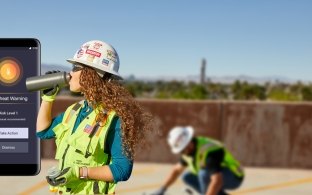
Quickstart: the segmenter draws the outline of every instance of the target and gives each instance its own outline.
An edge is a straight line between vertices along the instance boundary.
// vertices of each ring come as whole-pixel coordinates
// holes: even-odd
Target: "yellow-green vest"
[[[105,120],[104,119],[100,126],[95,120],[96,112],[92,111],[79,125],[74,133],[72,135],[72,131],[79,112],[84,102],[82,101],[68,107],[64,114],[62,122],[56,126],[53,130],[56,136],[56,146],[57,146],[55,159],[59,161],[59,167],[61,170],[67,167],[74,165],[92,167],[96,167],[111,164],[111,159],[109,154],[104,153],[104,150],[106,138],[109,128],[115,116],[115,112],[109,112]],[[78,180],[77,181],[69,182],[64,186],[58,188],[58,192],[62,191],[63,194],[111,194],[115,192],[116,183],[112,183],[95,180]],[[89,135],[94,127],[93,136]]]
[[[221,164],[221,167],[225,167],[227,168],[238,177],[243,177],[244,175],[243,171],[241,168],[240,164],[224,147],[222,143],[216,140],[210,138],[204,137],[196,137],[196,144],[195,159],[189,156],[183,155],[182,156],[182,157],[185,161],[187,163],[188,167],[192,173],[197,174],[198,174],[199,170],[202,168],[206,167],[206,159],[209,153],[210,153],[217,150],[222,149],[224,150],[225,154],[224,158]],[[194,160],[196,160],[195,162],[194,164]]]

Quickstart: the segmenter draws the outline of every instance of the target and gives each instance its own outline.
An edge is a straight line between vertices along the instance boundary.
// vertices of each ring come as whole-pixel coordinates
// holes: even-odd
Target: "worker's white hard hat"
[[[192,139],[194,133],[194,129],[190,126],[183,127],[179,126],[177,126],[170,130],[167,141],[171,148],[172,153],[177,154],[183,151],[190,142]]]
[[[68,59],[67,61],[74,64],[76,63],[80,63],[87,66],[94,68],[102,77],[105,72],[112,74],[117,78],[121,80],[122,78],[118,72],[120,63],[118,54],[117,53],[115,49],[110,45],[109,44],[102,41],[97,40],[93,40],[85,43],[79,48],[72,59]]]

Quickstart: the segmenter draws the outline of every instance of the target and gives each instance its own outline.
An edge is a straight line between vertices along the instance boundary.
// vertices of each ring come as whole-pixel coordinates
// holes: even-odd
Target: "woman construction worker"
[[[70,76],[69,87],[72,92],[77,92],[82,93],[85,99],[68,107],[65,112],[52,119],[51,112],[54,100],[59,90],[59,86],[49,89],[43,91],[42,101],[37,118],[37,136],[42,139],[56,138],[56,154],[55,158],[59,161],[59,174],[53,177],[47,175],[47,180],[50,185],[54,187],[58,194],[114,194],[117,182],[127,180],[131,174],[136,147],[140,145],[144,142],[146,133],[149,127],[151,117],[141,109],[138,103],[134,100],[130,94],[118,81],[121,77],[118,72],[119,68],[119,58],[117,53],[113,47],[102,41],[95,40],[84,43],[75,54],[73,58],[68,60],[73,66]]]
[[[239,187],[243,181],[244,175],[239,163],[224,147],[219,141],[206,137],[193,137],[194,129],[190,126],[184,127],[176,126],[169,132],[168,141],[169,145],[174,154],[181,154],[180,162],[177,163],[173,168],[168,177],[165,181],[162,187],[152,194],[155,195],[163,195],[171,184],[182,174],[186,167],[188,167],[189,171],[184,173],[182,178],[185,183],[190,186],[202,195],[226,195],[225,189],[235,189]]]

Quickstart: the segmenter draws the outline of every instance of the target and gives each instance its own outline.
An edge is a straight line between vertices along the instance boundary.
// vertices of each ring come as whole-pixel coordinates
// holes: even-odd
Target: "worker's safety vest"
[[[72,105],[65,111],[62,122],[52,129],[56,136],[56,146],[57,146],[55,159],[59,160],[59,167],[62,171],[65,168],[75,165],[79,166],[96,167],[111,164],[111,155],[104,153],[105,142],[109,128],[115,116],[115,112],[111,112],[107,113],[106,118],[100,123],[96,123],[96,114],[99,110],[94,110],[80,123],[75,132],[72,135],[72,131],[79,112],[83,104],[83,101]],[[116,183],[113,183],[95,180],[82,180],[78,179],[75,181],[68,181],[65,186],[58,187],[58,192],[64,194],[113,194],[115,191]]]
[[[197,143],[196,147],[195,156],[194,158],[191,157],[186,155],[182,155],[182,157],[185,161],[187,163],[188,167],[192,173],[197,174],[198,174],[199,170],[206,167],[206,159],[209,154],[210,153],[217,150],[222,149],[224,150],[225,154],[225,155],[221,164],[221,167],[225,167],[227,168],[238,177],[242,177],[245,175],[244,174],[239,162],[226,150],[221,142],[209,138],[203,137],[196,137]]]

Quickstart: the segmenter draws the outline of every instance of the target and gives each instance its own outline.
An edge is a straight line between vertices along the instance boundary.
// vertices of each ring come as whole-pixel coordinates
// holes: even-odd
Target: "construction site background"
[[[312,146],[312,103],[294,103],[239,101],[197,101],[175,100],[150,100],[138,99],[139,103],[154,116],[155,130],[149,135],[150,143],[150,148],[139,152],[135,160],[141,162],[164,163],[171,163],[176,162],[178,157],[171,154],[166,138],[169,129],[176,125],[192,125],[195,129],[195,135],[208,136],[222,141],[230,152],[245,166],[262,167],[295,168],[312,168],[312,160],[311,156]],[[67,96],[59,96],[53,107],[53,115],[55,116],[59,113],[64,111],[67,107],[80,99]],[[53,140],[41,140],[41,158],[54,159],[55,149],[55,144]]]
[[[176,125],[192,125],[196,130],[196,135],[210,136],[223,142],[226,146],[244,166],[245,178],[240,188],[233,191],[226,191],[232,195],[293,195],[297,194],[304,195],[312,195],[312,160],[311,156],[312,146],[312,103],[276,103],[248,101],[243,102],[215,101],[187,101],[165,100],[139,100],[140,104],[155,117],[155,130],[149,136],[151,148],[140,151],[135,161],[131,177],[128,181],[118,183],[116,191],[117,195],[147,195],[159,188],[178,157],[171,153],[166,141],[166,136],[169,129]],[[55,150],[55,144],[53,139],[49,140],[41,140],[41,170],[39,175],[26,177],[0,177],[1,194],[13,195],[17,194],[22,195],[51,194],[45,178],[50,167],[55,166],[58,162],[54,160]],[[81,99],[67,96],[58,96],[52,111],[54,116],[63,111],[70,105]],[[179,179],[168,191],[167,195],[185,194],[185,184]]]

